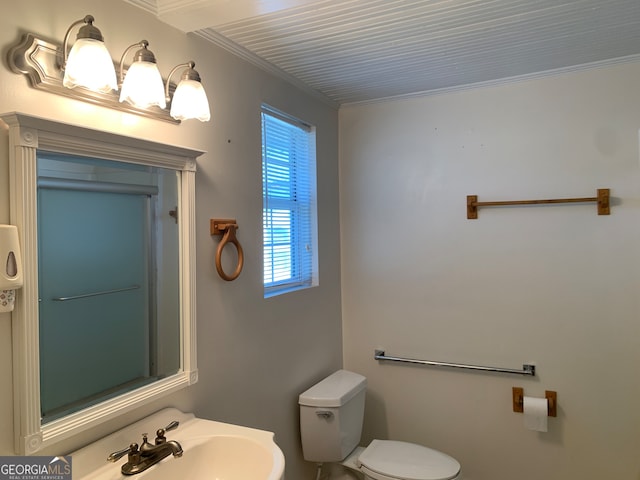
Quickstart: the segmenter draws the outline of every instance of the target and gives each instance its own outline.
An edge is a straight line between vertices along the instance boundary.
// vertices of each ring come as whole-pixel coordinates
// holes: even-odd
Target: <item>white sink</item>
[[[73,480],[165,480],[184,479],[195,480],[206,479],[229,480],[283,480],[285,463],[283,453],[274,442],[271,432],[197,418],[192,414],[186,414],[176,409],[165,409],[72,453]],[[142,443],[142,434],[147,432],[152,443],[157,429],[163,428],[174,420],[180,421],[179,427],[166,433],[166,439],[179,441],[184,451],[182,457],[168,457],[145,471],[132,476],[126,476],[121,473],[121,466],[128,460],[126,455],[116,463],[110,463],[105,460],[110,453],[126,448],[131,443]]]

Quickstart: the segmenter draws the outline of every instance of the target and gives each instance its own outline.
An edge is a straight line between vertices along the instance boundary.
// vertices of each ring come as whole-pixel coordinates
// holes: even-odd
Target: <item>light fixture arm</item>
[[[81,27],[76,38],[90,38],[104,42],[104,39],[100,31],[97,27],[93,26],[94,18],[92,15],[86,15],[83,19],[76,21],[69,26],[65,35],[63,45],[63,63],[61,67],[62,71],[65,68],[68,60],[69,50],[68,46],[71,33],[74,27],[84,23],[85,25]]]
[[[134,62],[139,61],[143,61],[152,63],[156,63],[155,57],[153,53],[147,49],[149,42],[146,40],[141,40],[140,42],[130,45],[124,52],[121,58],[119,66],[119,85],[121,86],[124,81],[124,62],[127,54],[134,48],[138,47],[142,47],[136,53],[134,58]]]

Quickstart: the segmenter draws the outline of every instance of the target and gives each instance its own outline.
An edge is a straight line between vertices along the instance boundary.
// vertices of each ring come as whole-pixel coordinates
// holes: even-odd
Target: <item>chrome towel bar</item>
[[[524,364],[522,370],[504,368],[462,364],[434,361],[421,360],[390,356],[385,355],[385,350],[375,350],[374,360],[400,362],[407,363],[443,367],[447,367],[494,372],[512,374],[535,376],[535,365],[529,364]]]

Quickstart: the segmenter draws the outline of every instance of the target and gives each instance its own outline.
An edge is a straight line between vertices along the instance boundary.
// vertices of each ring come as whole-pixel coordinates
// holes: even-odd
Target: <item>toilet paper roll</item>
[[[547,432],[548,406],[548,400],[544,398],[529,397],[525,396],[523,402],[524,426],[528,429],[541,432]]]

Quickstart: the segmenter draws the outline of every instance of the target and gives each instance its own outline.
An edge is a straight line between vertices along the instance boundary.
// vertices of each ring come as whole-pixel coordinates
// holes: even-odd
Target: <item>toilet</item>
[[[366,377],[346,370],[339,370],[299,395],[300,423],[303,452],[305,460],[319,464],[337,462],[353,470],[360,472],[365,480],[462,480],[460,464],[455,459],[441,452],[416,444],[390,440],[373,440],[366,448],[358,446],[361,438],[365,399]]]

